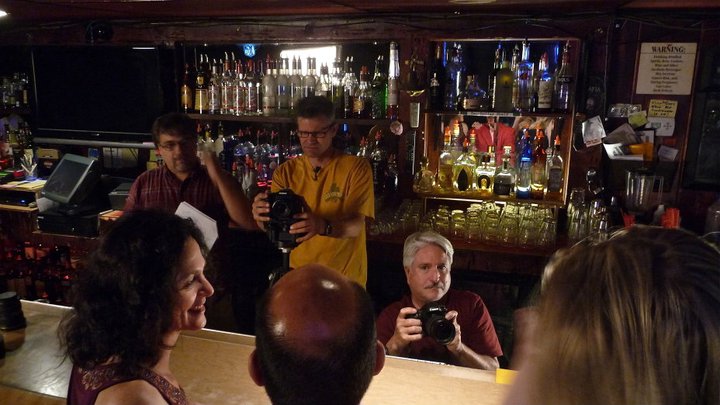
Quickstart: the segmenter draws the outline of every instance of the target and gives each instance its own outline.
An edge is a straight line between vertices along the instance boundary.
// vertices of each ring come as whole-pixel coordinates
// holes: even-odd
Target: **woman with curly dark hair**
[[[79,271],[73,292],[73,309],[62,322],[59,331],[60,340],[73,364],[68,394],[68,405],[188,403],[184,393],[170,369],[170,356],[182,330],[198,330],[206,325],[205,300],[215,292],[204,274],[206,248],[201,234],[191,222],[171,214],[152,211],[137,211],[124,214],[102,239],[98,248],[89,258],[85,268]]]

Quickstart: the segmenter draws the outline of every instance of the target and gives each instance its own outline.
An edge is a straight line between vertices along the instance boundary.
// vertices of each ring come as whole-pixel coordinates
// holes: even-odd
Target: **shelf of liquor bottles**
[[[296,120],[295,116],[275,116],[253,115],[212,114],[189,113],[188,115],[192,118],[199,121],[217,121],[240,122],[270,124],[295,124]],[[337,118],[336,121],[340,123],[346,123],[350,125],[367,126],[372,126],[388,122],[388,120],[383,120],[356,118]]]

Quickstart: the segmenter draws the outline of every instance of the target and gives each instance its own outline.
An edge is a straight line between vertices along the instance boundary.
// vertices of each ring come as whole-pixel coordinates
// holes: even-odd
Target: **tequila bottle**
[[[536,199],[543,199],[546,182],[546,166],[547,156],[544,146],[546,142],[543,129],[539,128],[537,131],[534,143],[532,168],[531,169],[531,191],[530,189],[531,198]]]
[[[429,162],[427,158],[423,156],[420,161],[420,168],[415,175],[413,186],[413,191],[417,193],[432,193],[435,183],[435,177],[433,173],[429,168]]]
[[[494,155],[493,146],[488,146],[488,152],[482,154],[481,159],[475,170],[477,185],[477,190],[481,197],[488,197],[492,194],[493,186],[493,181],[495,173],[494,160],[491,166],[491,159]]]
[[[560,137],[556,135],[551,155],[546,164],[547,188],[545,196],[545,199],[552,200],[561,200],[564,184],[563,169],[564,163],[561,154],[561,147]]]
[[[504,146],[504,152],[501,165],[497,167],[494,178],[493,189],[494,194],[503,198],[507,198],[515,194],[514,193],[516,180],[516,172],[514,168],[511,164],[511,152],[512,148],[509,146]]]
[[[436,185],[440,192],[451,193],[453,190],[453,183],[452,179],[453,169],[453,165],[456,159],[454,158],[452,153],[451,130],[449,126],[446,126],[444,136],[444,147],[439,157],[437,178]]]
[[[465,194],[474,192],[476,188],[475,168],[477,164],[475,156],[475,146],[474,132],[471,132],[470,140],[465,140],[462,154],[457,158],[453,166],[453,188],[455,192]]]

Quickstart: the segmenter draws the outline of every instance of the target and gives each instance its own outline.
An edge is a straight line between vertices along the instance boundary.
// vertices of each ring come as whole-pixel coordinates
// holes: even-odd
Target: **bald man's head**
[[[321,265],[310,265],[292,271],[281,278],[266,294],[258,307],[256,327],[256,364],[261,374],[261,380],[274,404],[310,404],[339,403],[357,404],[364,394],[374,374],[380,371],[377,365],[378,348],[375,333],[374,315],[369,297],[363,288],[337,272]]]

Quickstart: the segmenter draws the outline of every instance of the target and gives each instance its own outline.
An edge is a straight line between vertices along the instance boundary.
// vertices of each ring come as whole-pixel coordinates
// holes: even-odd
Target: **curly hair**
[[[544,276],[540,301],[536,351],[528,363],[535,367],[529,380],[532,402],[540,404],[640,404],[717,404],[720,396],[720,252],[691,233],[677,229],[637,226],[619,232],[607,241],[596,244],[579,244],[557,255]]]
[[[121,371],[133,375],[143,366],[154,364],[158,361],[163,343],[163,335],[171,329],[173,309],[177,298],[176,276],[181,265],[180,261],[187,241],[192,237],[199,245],[204,256],[207,252],[201,233],[192,222],[169,213],[157,211],[132,211],[124,214],[101,240],[98,248],[91,254],[85,267],[79,270],[73,286],[71,300],[73,309],[61,322],[58,335],[67,355],[77,367],[92,368],[115,357],[119,358]]]

